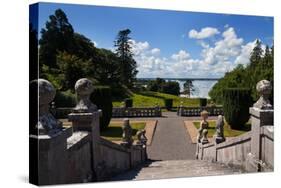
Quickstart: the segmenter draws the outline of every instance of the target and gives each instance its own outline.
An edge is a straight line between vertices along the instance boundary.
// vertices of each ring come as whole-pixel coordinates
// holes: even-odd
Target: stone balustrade
[[[222,121],[220,115],[216,127],[216,133],[213,142],[205,144],[201,143],[197,143],[196,157],[200,160],[206,160],[225,164],[238,167],[248,172],[273,171],[274,167],[274,135],[273,116],[274,112],[273,107],[268,99],[272,88],[269,81],[263,80],[257,83],[257,91],[261,97],[259,99],[249,110],[251,117],[251,131],[225,141],[223,133],[223,126]]]
[[[206,110],[209,114],[209,116],[214,116],[223,115],[223,110],[222,106],[213,106],[199,107],[195,107],[179,106],[177,112],[178,116],[188,116],[186,117],[195,116],[200,116],[200,113],[204,110]]]
[[[112,117],[118,118],[121,117],[162,117],[161,108],[157,106],[158,107],[146,107],[140,108],[131,107],[125,108],[127,107],[114,107],[112,110]]]
[[[132,136],[132,130],[128,129],[129,123],[128,119],[124,122],[123,135],[123,140],[125,144],[117,144],[105,139],[100,136],[100,126],[99,121],[102,113],[95,104],[92,104],[89,98],[94,86],[89,79],[84,78],[77,81],[75,85],[75,89],[77,96],[78,102],[75,108],[72,108],[68,116],[68,120],[72,122],[72,126],[63,127],[61,122],[56,119],[50,111],[49,106],[55,96],[55,89],[51,83],[43,79],[39,79],[35,88],[39,88],[39,116],[37,124],[33,126],[34,131],[30,135],[30,145],[33,155],[30,156],[31,165],[30,166],[30,182],[37,185],[46,185],[87,182],[100,181],[106,180],[115,175],[133,168],[147,160],[145,142],[137,143],[133,143]],[[145,137],[143,132],[139,137],[141,142]]]

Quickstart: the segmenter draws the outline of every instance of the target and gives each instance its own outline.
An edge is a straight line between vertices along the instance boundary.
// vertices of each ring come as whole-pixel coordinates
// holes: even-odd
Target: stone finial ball
[[[262,80],[258,82],[256,86],[256,89],[259,94],[262,95],[270,94],[272,89],[272,85],[271,85],[270,81],[266,80]]]
[[[208,117],[209,114],[208,111],[204,110],[200,113],[201,117]]]
[[[56,92],[56,91],[52,84],[48,81],[44,79],[38,79],[39,95],[39,103],[40,105],[44,104],[48,104],[54,99]]]
[[[93,85],[92,81],[86,78],[81,78],[83,79],[79,79],[76,83],[75,86],[75,90],[77,94],[81,96],[82,95],[90,95],[93,91],[94,88]]]
[[[124,125],[129,125],[129,119],[128,118],[124,118],[123,122],[124,120]]]

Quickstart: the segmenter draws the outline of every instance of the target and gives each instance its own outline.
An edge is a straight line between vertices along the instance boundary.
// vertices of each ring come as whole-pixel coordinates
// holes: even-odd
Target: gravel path
[[[148,158],[154,160],[173,160],[194,159],[195,157],[196,144],[192,144],[190,136],[186,134],[186,130],[182,118],[179,118],[175,113],[166,114],[166,118],[161,118],[158,120],[158,124],[155,132],[151,146],[147,148]]]
[[[163,117],[151,118],[129,118],[135,120],[158,120],[157,127],[153,138],[151,146],[148,146],[147,150],[148,154],[148,158],[152,160],[178,160],[191,159],[195,159],[195,152],[196,144],[193,144],[190,137],[185,128],[184,123],[185,120],[200,120],[200,117],[183,117],[177,116],[176,112],[162,112]],[[209,119],[213,119],[217,117],[209,117]]]

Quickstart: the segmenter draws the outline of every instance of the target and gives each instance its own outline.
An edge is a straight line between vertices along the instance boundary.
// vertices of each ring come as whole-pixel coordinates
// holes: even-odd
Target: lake
[[[208,94],[208,93],[211,89],[217,82],[216,80],[194,80],[196,81],[192,81],[193,85],[195,90],[191,95],[192,98],[196,98],[200,97],[205,98],[210,98]],[[180,91],[183,91],[183,85],[185,82],[186,81],[177,80],[173,80],[178,82],[180,86]]]

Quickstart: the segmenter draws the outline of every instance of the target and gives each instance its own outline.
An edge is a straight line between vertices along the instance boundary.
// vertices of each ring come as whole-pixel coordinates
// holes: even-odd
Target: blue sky
[[[249,55],[254,45],[256,39],[261,39],[264,44],[272,45],[273,41],[273,17],[249,16],[189,12],[145,9],[110,7],[62,4],[46,3],[40,3],[39,8],[39,30],[44,27],[45,23],[48,19],[49,15],[53,14],[56,9],[61,8],[66,14],[75,31],[84,35],[96,43],[97,47],[111,49],[113,50],[113,42],[119,30],[127,28],[131,30],[132,45],[139,72],[138,77],[219,77],[223,76],[225,72],[230,70],[239,64],[247,64]]]

